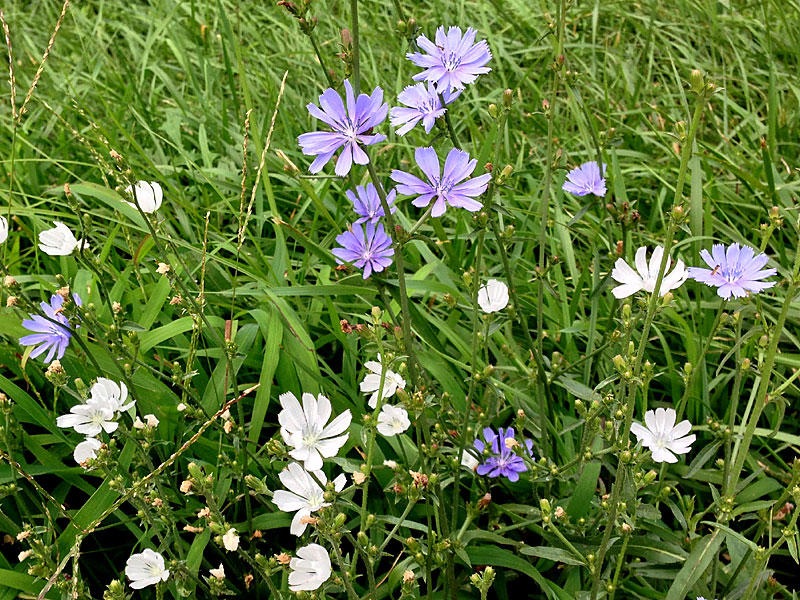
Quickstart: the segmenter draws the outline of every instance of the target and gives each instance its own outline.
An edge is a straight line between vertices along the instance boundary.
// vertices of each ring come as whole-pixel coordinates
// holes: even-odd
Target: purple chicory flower
[[[519,474],[528,470],[522,457],[516,454],[506,444],[508,439],[514,439],[515,433],[513,427],[499,428],[497,433],[487,426],[483,431],[483,437],[486,443],[479,439],[474,440],[474,446],[481,456],[482,462],[477,468],[478,475],[487,475],[492,478],[500,476],[506,477],[510,482],[516,482],[519,478]],[[524,445],[527,450],[528,454],[532,456],[532,440],[524,440]],[[483,456],[484,450],[488,447],[491,455],[487,457]]]
[[[438,156],[432,146],[415,149],[415,161],[430,181],[426,182],[415,176],[395,169],[390,178],[399,184],[396,188],[399,193],[409,195],[418,195],[411,203],[418,207],[427,207],[434,198],[436,199],[430,216],[438,217],[444,214],[447,205],[463,208],[474,213],[484,205],[473,198],[481,195],[485,191],[492,176],[490,172],[462,182],[472,174],[477,164],[477,159],[470,159],[468,152],[453,148],[449,153],[446,159],[443,172],[441,172]]]
[[[603,175],[601,175],[598,167],[598,163],[594,161],[590,161],[582,164],[581,166],[571,170],[568,174],[562,188],[566,192],[579,196],[584,196],[589,194],[593,194],[598,197],[604,197],[607,191],[604,176],[607,165],[603,163]]]
[[[689,277],[697,281],[713,287],[717,287],[717,294],[724,299],[734,297],[739,298],[771,288],[775,285],[775,281],[760,281],[777,273],[775,268],[763,269],[770,257],[763,253],[756,255],[754,248],[733,243],[727,249],[721,244],[713,245],[711,253],[704,249],[699,253],[710,269],[692,267],[688,269]]]
[[[23,320],[22,326],[34,333],[21,337],[19,343],[25,346],[40,345],[31,352],[30,357],[35,358],[49,350],[45,358],[46,363],[63,358],[72,336],[72,331],[67,318],[61,311],[65,299],[60,295],[56,294],[51,296],[50,303],[42,302],[40,304],[42,310],[46,316],[57,324],[39,315],[30,315],[30,319]],[[73,297],[76,304],[80,306],[82,301],[76,292]]]
[[[416,81],[426,81],[437,84],[437,90],[461,90],[467,85],[474,83],[478,75],[488,73],[491,69],[485,66],[492,58],[488,43],[484,40],[474,43],[476,31],[469,27],[463,35],[460,27],[451,26],[446,33],[444,27],[440,26],[435,33],[435,43],[422,34],[415,40],[422,52],[408,53],[406,57],[416,65],[425,69],[412,78]]]
[[[346,191],[347,198],[353,203],[354,210],[360,217],[353,224],[360,224],[369,221],[373,223],[378,223],[380,217],[384,217],[385,214],[375,187],[373,183],[368,183],[366,187],[362,186],[356,186],[356,193],[350,190]],[[386,196],[386,201],[390,208],[390,213],[394,214],[398,208],[393,205],[396,195],[396,190],[392,189]]]
[[[354,227],[337,236],[336,240],[342,247],[333,249],[332,253],[337,257],[337,262],[341,264],[346,261],[363,270],[363,278],[367,279],[373,272],[380,272],[393,263],[391,258],[394,254],[391,239],[385,232],[382,224],[376,225],[372,222],[367,222],[364,229],[361,224]]]
[[[423,83],[419,83],[412,86],[407,86],[398,96],[398,101],[406,106],[391,107],[390,116],[390,122],[393,127],[402,126],[395,132],[401,136],[405,135],[421,121],[426,133],[430,133],[437,119],[445,114],[446,109],[442,104],[442,98],[447,105],[460,95],[461,89],[451,93],[448,89],[444,89],[440,99],[439,91],[433,83],[428,82],[427,86]]]
[[[385,120],[388,110],[388,103],[383,103],[383,90],[377,86],[371,95],[361,93],[356,100],[350,81],[344,80],[346,106],[338,92],[331,88],[326,89],[319,97],[320,107],[310,103],[306,106],[310,114],[330,126],[333,131],[320,131],[301,134],[297,139],[304,154],[317,156],[309,168],[310,173],[318,173],[340,148],[342,149],[335,167],[335,173],[340,177],[348,174],[353,163],[364,165],[369,163],[369,157],[359,145],[373,145],[386,139],[385,135],[366,133]]]

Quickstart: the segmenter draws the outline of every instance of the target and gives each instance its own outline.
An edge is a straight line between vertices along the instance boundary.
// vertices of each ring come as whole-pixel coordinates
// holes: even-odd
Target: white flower
[[[77,240],[69,228],[63,223],[58,221],[54,221],[54,228],[43,231],[39,233],[39,246],[40,250],[51,256],[66,256],[71,254],[80,244],[80,240]]]
[[[8,237],[9,228],[8,223],[6,217],[0,216],[0,244],[4,243]]]
[[[97,457],[97,451],[101,448],[102,444],[101,441],[91,437],[87,437],[84,441],[79,443],[74,450],[73,456],[76,463],[83,465],[87,460],[94,459]]]
[[[297,550],[297,557],[291,559],[290,564],[291,572],[288,579],[291,592],[317,590],[332,574],[330,558],[326,549],[318,544],[313,543]]]
[[[118,423],[114,421],[114,411],[102,404],[87,404],[74,405],[70,410],[70,414],[64,415],[57,418],[57,426],[64,428],[72,427],[77,432],[89,436],[97,436],[103,429],[108,433],[113,433],[118,427]]]
[[[156,182],[139,181],[133,186],[128,186],[125,191],[125,194],[133,198],[135,192],[135,200],[143,212],[148,213],[156,212],[160,208],[163,198],[163,192],[160,184]],[[136,208],[136,202],[127,202],[131,207]]]
[[[280,480],[289,491],[283,490],[274,491],[273,501],[282,512],[296,512],[292,521],[290,531],[294,536],[302,536],[308,524],[301,521],[303,518],[320,509],[331,504],[324,501],[324,488],[319,486],[320,482],[323,486],[327,483],[326,475],[321,471],[313,471],[319,483],[297,463],[293,462],[279,474]],[[334,481],[334,485],[337,492],[342,490],[346,482],[345,474],[340,474]]]
[[[130,556],[126,563],[125,573],[131,581],[131,588],[137,589],[156,584],[160,581],[166,581],[170,574],[169,570],[165,569],[165,561],[162,555],[150,549],[146,549],[141,553]]]
[[[491,278],[487,283],[479,288],[477,300],[479,305],[485,313],[490,313],[499,311],[503,309],[508,305],[509,299],[509,293],[507,285],[503,282]]]
[[[153,414],[147,414],[148,415],[145,415],[146,426],[152,429],[157,428],[160,422]]]
[[[279,397],[283,409],[278,416],[281,427],[281,434],[285,442],[293,448],[289,453],[295,460],[304,462],[306,470],[313,471],[321,469],[323,464],[323,457],[328,458],[335,456],[348,439],[349,433],[343,433],[349,428],[352,418],[349,409],[339,415],[326,425],[332,413],[331,401],[320,393],[316,399],[310,392],[302,394],[303,406],[291,392],[286,392]]]
[[[474,471],[480,463],[478,459],[465,448],[461,457],[460,465],[472,471]]]
[[[697,437],[693,434],[688,436],[692,426],[687,419],[675,425],[676,411],[671,408],[659,408],[654,411],[650,410],[645,413],[645,423],[646,427],[638,423],[632,423],[631,432],[635,434],[643,446],[651,450],[653,461],[658,462],[676,463],[678,460],[675,454],[685,454],[690,451],[690,447]]]
[[[382,359],[379,353],[377,361],[366,361],[365,366],[370,372],[364,378],[360,385],[360,389],[362,393],[372,393],[367,403],[373,409],[377,407],[378,392],[380,385],[382,365]],[[405,389],[406,382],[400,375],[392,371],[387,368],[384,378],[384,382],[382,395],[384,399],[388,398],[394,395],[398,389]]]
[[[659,246],[654,249],[648,265],[646,258],[647,247],[640,247],[635,254],[635,261],[636,271],[621,258],[617,260],[610,276],[621,285],[612,289],[612,294],[619,299],[626,298],[641,290],[652,293],[655,287],[657,277],[663,258],[664,251],[663,247]],[[672,262],[668,256],[659,296],[663,296],[669,291],[679,287],[687,280],[688,272],[682,260],[677,260],[675,267],[670,274],[666,274]]]
[[[219,568],[215,569],[210,569],[209,572],[212,577],[219,579],[225,579],[224,565],[220,564]]]
[[[403,407],[399,406],[384,405],[378,417],[377,429],[383,436],[390,437],[402,433],[410,427],[410,422],[407,411]]]
[[[91,395],[86,404],[92,404],[103,405],[112,410],[114,413],[127,411],[135,405],[135,400],[125,404],[128,394],[128,390],[124,382],[117,383],[109,379],[100,377],[90,390]]]
[[[223,544],[226,550],[231,551],[236,551],[239,546],[239,536],[234,528],[230,528],[222,537]]]
[[[138,430],[144,430],[146,426],[139,416],[137,416],[134,421],[132,427]]]

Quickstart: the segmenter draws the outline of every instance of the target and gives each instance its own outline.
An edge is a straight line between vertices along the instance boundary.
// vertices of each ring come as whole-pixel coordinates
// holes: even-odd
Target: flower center
[[[454,52],[448,52],[443,58],[443,65],[445,69],[449,72],[453,72],[459,67],[461,62],[461,58]]]
[[[97,411],[92,413],[91,418],[91,423],[97,425],[102,425],[105,421],[104,415],[101,411]]]
[[[308,502],[310,510],[314,511],[319,510],[323,506],[324,502],[324,497],[322,493],[316,492],[308,497]]]
[[[348,122],[342,130],[341,133],[347,138],[349,142],[357,143],[357,137],[358,133],[357,133],[356,129],[352,123]]]
[[[451,191],[455,184],[452,180],[446,179],[448,180],[434,180],[436,190],[438,194],[446,194]]]
[[[419,104],[418,108],[420,112],[427,113],[431,113],[436,111],[439,107],[437,98],[429,98],[424,100]]]
[[[741,265],[737,263],[731,269],[730,265],[721,272],[726,281],[730,283],[733,283],[737,281],[741,278],[743,269],[742,269]]]

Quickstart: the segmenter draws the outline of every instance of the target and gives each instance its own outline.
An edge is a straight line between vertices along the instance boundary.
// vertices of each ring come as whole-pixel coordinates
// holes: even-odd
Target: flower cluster
[[[467,152],[454,148],[448,154],[442,171],[436,151],[431,147],[420,147],[415,150],[416,162],[428,181],[395,169],[390,178],[400,185],[386,193],[377,181],[346,192],[359,218],[335,239],[340,246],[332,251],[339,265],[347,262],[362,270],[364,279],[391,266],[394,249],[380,218],[385,216],[386,206],[393,214],[396,209],[393,205],[397,192],[414,197],[413,206],[428,207],[432,217],[441,217],[449,206],[477,212],[483,205],[476,198],[484,193],[492,176],[488,173],[469,179],[478,164]],[[436,44],[421,34],[416,43],[423,52],[408,53],[407,57],[416,65],[424,68],[413,80],[428,82],[406,87],[397,97],[402,106],[392,108],[390,121],[400,136],[405,135],[421,122],[429,134],[437,119],[445,115],[447,105],[457,98],[466,85],[473,83],[479,75],[491,71],[486,65],[492,57],[485,39],[475,44],[476,31],[469,27],[465,33],[458,27],[439,27],[435,36]],[[347,175],[354,164],[367,165],[371,160],[364,148],[386,140],[386,135],[372,133],[386,118],[388,109],[382,88],[376,87],[370,95],[362,93],[357,97],[349,80],[344,80],[345,99],[333,88],[326,89],[319,97],[319,106],[309,102],[307,109],[312,116],[330,127],[331,131],[308,132],[297,137],[304,154],[316,157],[308,169],[316,174],[339,152],[334,171],[340,177]]]
[[[700,252],[701,257],[711,269],[692,267],[686,268],[683,261],[678,259],[672,271],[668,273],[671,263],[671,257],[664,258],[664,249],[660,246],[655,248],[649,262],[646,259],[647,247],[640,247],[635,254],[635,270],[622,258],[617,259],[610,277],[620,284],[612,290],[612,294],[619,299],[628,297],[640,291],[653,293],[659,272],[665,262],[659,295],[663,296],[668,292],[679,287],[689,278],[717,289],[717,293],[722,299],[739,298],[771,288],[776,282],[762,280],[778,273],[774,268],[764,269],[769,260],[768,256],[763,253],[757,254],[753,248],[735,243],[726,248],[720,244],[714,245],[711,254],[705,249]]]
[[[117,383],[112,380],[100,377],[90,389],[90,396],[85,402],[72,406],[69,414],[58,417],[56,422],[58,427],[65,428],[72,428],[78,433],[85,435],[86,439],[76,446],[73,456],[78,464],[85,465],[88,460],[96,458],[98,450],[102,447],[102,442],[95,437],[104,431],[109,434],[117,430],[119,424],[117,420],[120,414],[126,412],[135,406],[135,400],[128,401],[128,389],[124,382]]]

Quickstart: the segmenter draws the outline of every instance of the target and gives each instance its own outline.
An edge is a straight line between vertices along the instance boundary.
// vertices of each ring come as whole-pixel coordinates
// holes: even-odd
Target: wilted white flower
[[[678,460],[675,454],[685,454],[690,451],[690,447],[697,437],[693,434],[687,435],[691,430],[691,422],[685,420],[675,425],[677,415],[675,410],[671,408],[659,408],[645,412],[645,426],[638,423],[632,423],[631,432],[635,434],[643,446],[651,450],[653,461],[658,462],[676,463]]]
[[[348,439],[350,433],[344,433],[349,428],[352,417],[349,409],[339,415],[326,425],[332,413],[331,401],[320,393],[316,398],[310,393],[302,394],[303,406],[291,392],[286,392],[279,397],[283,409],[277,417],[281,426],[281,434],[285,442],[293,448],[289,453],[295,460],[302,461],[307,470],[314,471],[321,469],[323,464],[323,457],[328,458],[335,456]]]
[[[23,551],[18,554],[18,562],[22,562],[28,558],[32,554],[32,550],[28,549]]]
[[[0,244],[4,243],[8,237],[9,228],[7,219],[3,216],[0,216]]]
[[[160,184],[156,182],[139,181],[133,186],[128,186],[125,191],[126,195],[133,198],[135,193],[135,200],[143,212],[148,213],[156,212],[160,208],[163,198],[163,192]],[[136,208],[136,202],[127,202],[131,207]]]
[[[493,279],[489,279],[484,285],[479,288],[477,300],[480,307],[486,313],[491,313],[499,311],[503,309],[508,305],[509,299],[509,293],[507,285],[503,282]]]
[[[226,550],[231,551],[236,551],[239,546],[239,536],[234,528],[230,528],[222,537],[223,544]]]
[[[90,389],[90,397],[86,404],[92,404],[103,405],[112,410],[114,413],[127,411],[135,405],[135,399],[126,404],[128,394],[128,390],[124,382],[117,383],[109,379],[101,377],[97,381]]]
[[[220,566],[216,569],[210,569],[209,572],[212,577],[219,579],[224,579],[225,577],[224,565],[220,563]]]
[[[101,441],[91,437],[87,437],[84,441],[79,443],[74,450],[73,455],[75,462],[81,465],[85,463],[88,460],[97,458],[97,451],[101,448],[102,444]]]
[[[182,412],[186,410],[187,406],[183,403],[182,402],[177,405],[176,409],[178,412]]]
[[[148,414],[146,415],[145,416],[145,420],[147,427],[153,429],[159,426],[160,421],[152,414]]]
[[[365,366],[370,372],[364,378],[360,384],[360,389],[362,393],[372,393],[367,403],[371,408],[376,409],[382,369],[382,358],[379,353],[377,361],[366,361]],[[388,398],[394,395],[398,389],[405,389],[406,382],[400,375],[387,368],[384,378],[384,382],[382,395],[384,399]]]
[[[297,550],[297,557],[291,559],[290,564],[291,572],[289,576],[289,582],[290,590],[294,592],[301,591],[312,591],[318,589],[332,574],[330,557],[327,550],[318,544],[313,543]]]
[[[90,403],[74,405],[70,410],[70,414],[64,415],[57,418],[57,426],[64,428],[74,428],[76,432],[89,436],[97,436],[103,429],[108,433],[113,433],[118,427],[118,423],[114,421],[115,412],[103,404]]]
[[[640,247],[635,254],[636,271],[621,258],[617,260],[610,276],[621,285],[612,289],[612,294],[619,299],[626,298],[641,290],[652,293],[654,290],[659,270],[663,261],[664,247],[658,246],[654,250],[648,264],[646,257],[647,247]],[[678,259],[671,273],[667,274],[672,261],[668,256],[659,296],[663,296],[668,292],[681,286],[687,280],[688,272],[682,260]]]
[[[139,589],[156,584],[160,581],[165,581],[169,578],[170,572],[165,567],[165,561],[162,555],[150,549],[146,549],[141,553],[130,556],[126,563],[125,573],[131,581],[131,587],[134,589]]]
[[[466,449],[464,449],[461,458],[460,464],[464,467],[472,471],[473,471],[479,466],[480,462],[477,458]]]
[[[54,256],[66,256],[71,254],[81,244],[80,240],[77,240],[69,228],[63,223],[58,221],[54,221],[55,228],[45,230],[39,233],[39,249],[49,255]]]
[[[383,436],[390,437],[402,433],[410,427],[410,422],[407,411],[403,407],[399,406],[384,405],[378,417],[377,429]]]
[[[77,248],[81,245],[81,240],[76,240],[69,228],[60,221],[52,221],[55,227],[39,232],[39,250],[51,256],[68,256]],[[87,249],[90,244],[86,244]]]
[[[280,480],[289,491],[283,490],[274,491],[273,501],[282,512],[295,512],[291,525],[290,531],[293,535],[301,536],[307,527],[307,523],[302,522],[303,518],[320,509],[331,504],[324,500],[324,487],[320,487],[320,483],[324,486],[327,482],[325,474],[321,471],[313,471],[319,483],[297,463],[293,462],[279,474]],[[345,474],[340,474],[334,481],[334,486],[337,492],[342,490],[346,482]]]

